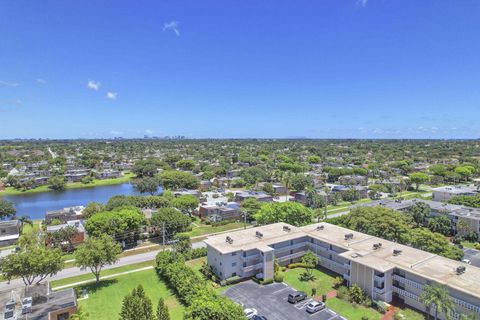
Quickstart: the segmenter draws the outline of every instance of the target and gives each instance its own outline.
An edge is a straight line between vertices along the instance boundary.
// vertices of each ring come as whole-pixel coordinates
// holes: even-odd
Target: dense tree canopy
[[[312,222],[313,218],[313,214],[312,210],[299,203],[293,202],[275,202],[271,203],[268,203],[262,206],[258,212],[254,216],[255,220],[261,224],[267,224],[279,222],[283,222],[297,226],[305,225]]]
[[[166,189],[174,190],[179,189],[195,189],[198,187],[199,183],[198,179],[190,173],[181,171],[167,170],[162,172],[158,175],[160,184]]]

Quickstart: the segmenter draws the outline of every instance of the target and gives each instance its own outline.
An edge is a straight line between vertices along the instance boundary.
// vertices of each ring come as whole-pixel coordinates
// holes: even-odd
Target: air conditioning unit
[[[283,231],[290,232],[291,230],[292,229],[288,226],[283,226]]]
[[[233,239],[229,236],[226,237],[226,242],[230,244],[234,243],[233,242]]]
[[[348,240],[353,239],[354,235],[353,233],[347,233],[349,234],[345,234],[345,240]]]
[[[466,267],[464,266],[458,266],[456,269],[457,274],[460,274],[458,275],[465,273],[466,269]]]
[[[317,231],[324,230],[325,226],[324,225],[320,225],[316,227],[316,229]]]
[[[393,255],[396,256],[400,255],[402,252],[402,250],[396,249],[393,250]]]
[[[259,238],[263,238],[263,235],[260,231],[256,231],[256,237]]]
[[[377,243],[373,244],[373,249],[376,250],[382,247],[382,243]]]

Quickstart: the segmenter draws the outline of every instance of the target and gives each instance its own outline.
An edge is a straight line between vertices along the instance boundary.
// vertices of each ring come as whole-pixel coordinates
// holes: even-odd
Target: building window
[[[233,277],[237,276],[237,273],[235,272],[233,273],[232,273],[231,277]]]
[[[237,252],[232,252],[232,256],[236,256],[237,254]]]
[[[69,318],[69,314],[70,313],[67,312],[57,315],[57,320],[68,320]]]
[[[236,267],[237,263],[235,262],[233,262],[232,265],[232,267]]]

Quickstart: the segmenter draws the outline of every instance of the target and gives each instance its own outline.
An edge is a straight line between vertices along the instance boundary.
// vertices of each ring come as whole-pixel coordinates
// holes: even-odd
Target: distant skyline
[[[457,138],[480,138],[480,0],[398,0],[194,1],[48,1],[4,0],[0,4],[0,138],[98,138],[158,136],[185,136],[189,138],[369,138],[380,139],[403,138],[432,139]]]

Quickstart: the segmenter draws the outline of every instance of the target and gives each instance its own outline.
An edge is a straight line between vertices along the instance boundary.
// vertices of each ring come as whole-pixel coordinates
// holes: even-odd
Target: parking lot
[[[291,304],[287,301],[288,295],[296,290],[283,283],[277,283],[266,285],[260,285],[252,281],[248,281],[235,285],[227,290],[224,295],[247,308],[254,308],[258,311],[258,315],[264,316],[269,320],[284,320],[288,319],[303,320],[345,320],[346,318],[342,317],[333,311],[327,308],[313,314],[306,313],[306,307],[312,299],[307,299],[296,304]]]
[[[464,251],[465,256],[463,257],[471,261],[471,264],[477,267],[480,267],[480,250],[465,248]]]

